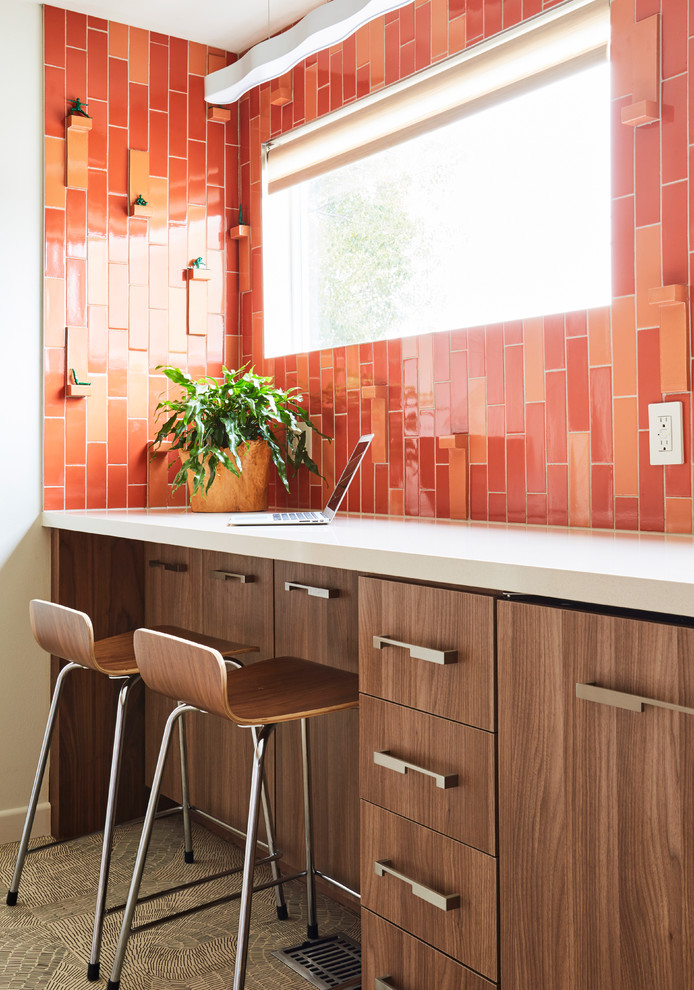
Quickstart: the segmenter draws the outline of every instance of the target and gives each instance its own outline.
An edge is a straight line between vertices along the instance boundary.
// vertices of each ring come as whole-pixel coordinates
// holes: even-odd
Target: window
[[[268,356],[607,305],[610,299],[609,75],[606,57],[608,18],[606,3],[582,2],[555,9],[408,82],[267,146],[264,198],[264,269],[265,351]]]

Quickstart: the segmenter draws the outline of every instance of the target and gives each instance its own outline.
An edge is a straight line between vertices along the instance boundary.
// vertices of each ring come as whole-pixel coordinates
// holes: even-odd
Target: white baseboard
[[[17,841],[21,838],[23,827],[27,812],[27,807],[20,807],[0,810],[0,844]],[[33,837],[50,835],[51,813],[50,803],[46,801],[38,803],[32,833]]]

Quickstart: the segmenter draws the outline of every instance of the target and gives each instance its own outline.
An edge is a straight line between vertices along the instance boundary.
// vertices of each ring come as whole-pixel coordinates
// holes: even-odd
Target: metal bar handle
[[[235,581],[241,583],[253,583],[255,579],[253,575],[249,575],[221,570],[211,570],[210,575],[213,579],[221,581]]]
[[[406,774],[410,770],[430,777],[434,779],[438,788],[446,789],[458,786],[458,775],[454,773],[440,774],[390,755],[390,751],[374,751],[373,760],[375,764],[402,774]]]
[[[437,650],[407,643],[399,641],[380,635],[375,635],[373,638],[373,647],[380,650],[385,646],[395,646],[408,650],[411,658],[424,660],[430,662],[442,665],[456,663],[458,662],[458,650]]]
[[[447,912],[460,907],[460,894],[445,895],[410,878],[394,869],[391,865],[391,860],[381,860],[374,863],[376,875],[381,877],[387,874],[409,885],[414,895],[442,911]]]
[[[391,978],[390,975],[383,977],[379,978],[375,978],[374,983],[374,990],[397,990],[393,983],[390,982]]]
[[[591,683],[576,683],[576,696],[581,699],[601,704],[612,706],[639,713],[643,712],[644,706],[650,706],[690,715],[694,715],[694,708],[685,707],[674,704],[601,687]]]
[[[303,590],[307,592],[309,596],[329,599],[339,597],[339,590],[332,588],[324,588],[306,585],[294,582],[285,582],[285,591],[299,590]]]
[[[149,568],[162,567],[164,570],[176,572],[187,572],[188,568],[187,564],[183,563],[174,563],[157,560],[149,560]]]

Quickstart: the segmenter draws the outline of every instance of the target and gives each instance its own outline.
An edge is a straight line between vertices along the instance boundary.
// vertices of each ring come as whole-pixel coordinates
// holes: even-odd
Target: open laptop
[[[308,510],[293,510],[278,512],[259,512],[237,513],[230,519],[228,525],[279,525],[326,524],[332,521],[361,462],[375,434],[368,434],[360,437],[336,486],[326,506],[322,511]]]

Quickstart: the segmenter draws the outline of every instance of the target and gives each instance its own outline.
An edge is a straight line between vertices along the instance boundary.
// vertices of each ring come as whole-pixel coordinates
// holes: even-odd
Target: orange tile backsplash
[[[655,0],[635,5],[639,20],[659,13],[663,42],[662,120],[634,127],[621,123],[621,110],[645,96],[630,87],[640,70],[630,65],[635,20],[631,0],[613,0],[613,307],[269,360],[262,359],[263,325],[260,160],[262,142],[387,85],[554,5],[552,0],[416,0],[411,4],[371,23],[348,40],[299,64],[291,73],[291,101],[273,107],[273,83],[256,88],[230,109],[229,122],[210,119],[202,95],[203,74],[236,58],[200,45],[45,7],[46,287],[46,406],[45,505],[52,508],[183,504],[184,496],[170,494],[171,473],[160,460],[147,466],[146,443],[154,432],[153,408],[166,383],[155,366],[175,362],[197,375],[250,361],[284,385],[300,386],[312,418],[335,442],[315,444],[323,473],[332,484],[358,434],[374,426],[385,433],[348,495],[349,509],[369,512],[488,520],[692,533],[692,405],[689,391],[668,397],[684,402],[686,464],[680,469],[649,465],[646,405],[664,398],[660,390],[659,307],[649,302],[650,291],[672,283],[688,284],[694,204],[688,194],[689,51],[683,0]],[[89,171],[87,195],[66,195],[64,121],[68,97],[90,101]],[[64,323],[89,326],[89,376],[95,385],[83,411],[67,414],[64,392]],[[201,253],[212,270],[205,337],[186,334],[186,266]],[[128,217],[127,157],[130,147],[149,153],[151,219]],[[239,291],[237,241],[229,239],[241,202],[250,233],[250,291]],[[277,504],[323,504],[326,490],[317,478],[300,477],[288,497],[276,482],[270,495]]]

